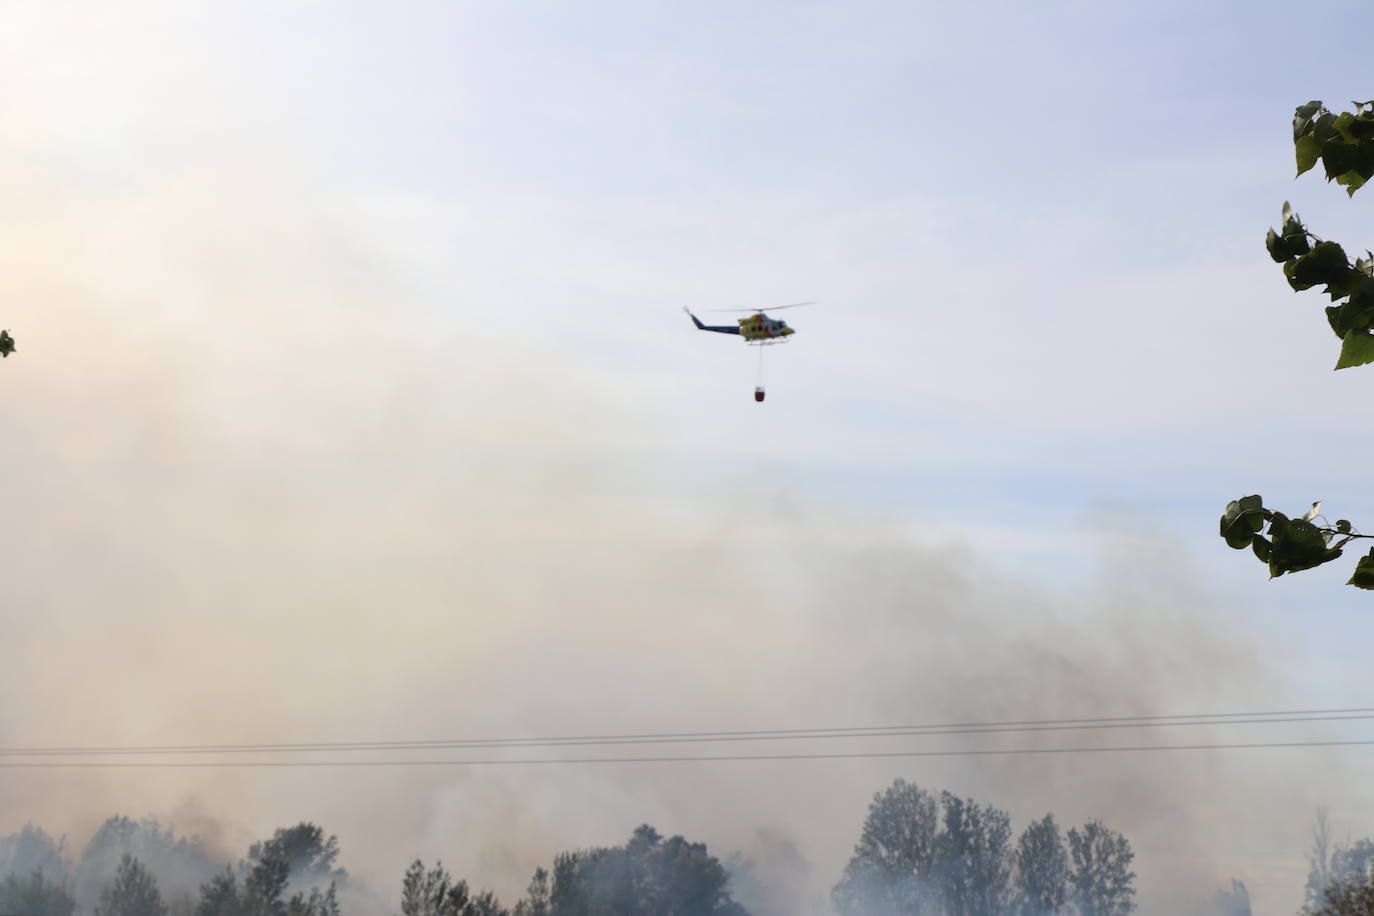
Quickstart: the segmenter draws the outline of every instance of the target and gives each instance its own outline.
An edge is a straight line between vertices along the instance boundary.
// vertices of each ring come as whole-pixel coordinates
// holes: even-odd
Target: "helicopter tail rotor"
[[[692,313],[688,307],[684,306],[683,308],[684,312],[688,314],[698,329],[705,329],[706,326]]]

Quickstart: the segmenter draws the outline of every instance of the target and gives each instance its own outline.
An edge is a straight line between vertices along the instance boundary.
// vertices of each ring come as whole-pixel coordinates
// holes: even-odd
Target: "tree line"
[[[241,862],[217,865],[198,838],[179,838],[150,817],[137,822],[123,816],[110,818],[98,829],[76,860],[68,858],[65,837],[57,840],[31,824],[0,842],[0,913],[16,916],[73,916],[78,912],[106,916],[340,916],[337,893],[347,880],[347,872],[335,866],[339,851],[338,840],[310,822],[277,830],[269,839],[252,845]]]
[[[1007,811],[947,792],[937,792],[900,779],[872,797],[851,857],[830,894],[831,907],[842,916],[1122,916],[1136,911],[1134,855],[1127,838],[1095,819],[1066,830],[1048,813],[1015,834]],[[339,841],[311,822],[277,830],[236,862],[217,862],[198,839],[178,837],[154,820],[108,819],[77,856],[37,827],[0,838],[0,913],[21,916],[338,916],[355,903],[348,873],[338,866]],[[404,875],[395,916],[747,916],[770,909],[750,887],[738,900],[729,869],[702,844],[642,825],[621,845],[565,851],[534,872],[523,895],[507,904],[437,863],[414,860]],[[1303,914],[1324,915],[1372,911],[1339,908],[1345,898],[1374,900],[1374,840],[1335,845],[1319,825]],[[1250,916],[1248,894],[1238,881],[1213,899],[1215,912],[1227,916]],[[748,861],[732,857],[731,868],[748,869]]]

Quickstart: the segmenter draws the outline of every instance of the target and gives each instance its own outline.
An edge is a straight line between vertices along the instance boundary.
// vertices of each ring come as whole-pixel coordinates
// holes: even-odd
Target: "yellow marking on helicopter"
[[[738,319],[740,329],[739,333],[748,342],[778,340],[795,333],[784,321],[771,319],[761,312],[746,318]]]

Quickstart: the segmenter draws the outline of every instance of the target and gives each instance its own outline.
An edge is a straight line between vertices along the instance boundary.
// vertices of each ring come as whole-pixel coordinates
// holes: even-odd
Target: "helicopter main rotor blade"
[[[782,309],[816,304],[815,301],[809,301],[777,306],[769,307],[761,309],[756,308],[715,309],[702,311],[715,313],[724,312],[729,312],[740,313],[744,312],[757,314],[769,311],[774,311]]]

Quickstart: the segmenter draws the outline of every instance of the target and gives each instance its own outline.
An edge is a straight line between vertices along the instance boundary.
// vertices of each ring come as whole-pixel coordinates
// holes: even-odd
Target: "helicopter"
[[[7,330],[0,330],[0,358],[7,358],[9,354],[15,351],[15,343],[12,337]]]
[[[737,319],[737,325],[706,325],[685,306],[685,311],[699,330],[742,336],[746,344],[763,346],[786,342],[795,331],[784,321],[769,317],[763,310],[751,309],[728,309],[711,311],[750,312],[749,317]],[[755,402],[762,402],[765,398],[765,390],[762,384],[762,350],[760,350],[758,383],[755,389]],[[772,311],[814,304],[813,302],[802,302],[773,307]]]

